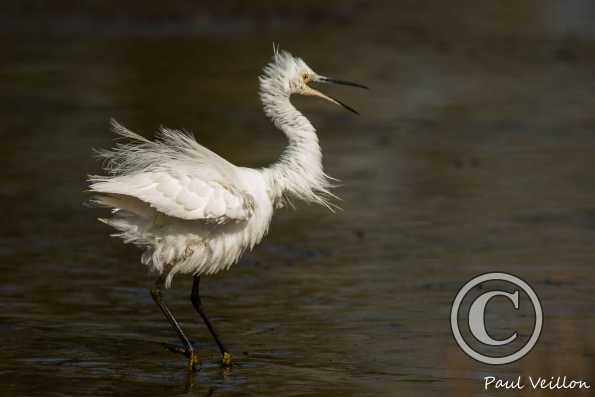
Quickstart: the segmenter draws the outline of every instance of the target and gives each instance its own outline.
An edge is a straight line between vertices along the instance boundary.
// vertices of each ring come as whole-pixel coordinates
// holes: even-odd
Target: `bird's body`
[[[92,201],[99,206],[112,208],[112,218],[100,219],[117,230],[116,234],[126,242],[143,247],[142,262],[160,274],[159,285],[169,286],[174,275],[178,273],[189,273],[195,276],[196,298],[193,302],[207,323],[225,357],[226,352],[200,308],[198,293],[198,281],[201,274],[212,274],[229,267],[239,259],[243,252],[259,243],[267,232],[275,209],[295,199],[329,206],[331,181],[323,171],[321,151],[314,126],[289,102],[291,94],[315,95],[352,109],[332,98],[326,96],[308,86],[309,82],[333,82],[350,85],[355,84],[327,78],[316,74],[300,59],[285,52],[275,51],[273,59],[260,78],[260,95],[266,114],[286,136],[289,142],[279,160],[267,168],[255,169],[236,166],[196,142],[193,136],[177,131],[162,129],[155,141],[146,139],[113,122],[114,131],[128,141],[100,154],[106,161],[107,176],[92,176],[90,189],[95,195]],[[193,364],[192,347],[163,302],[159,291],[154,292],[154,298],[177,331]]]
[[[113,217],[103,221],[120,231],[117,235],[127,241],[145,248],[141,261],[157,272],[166,276],[166,287],[176,273],[211,274],[227,268],[237,261],[243,252],[257,244],[267,232],[273,213],[273,199],[269,193],[263,171],[234,166],[201,146],[188,136],[174,131],[162,131],[162,137],[170,137],[161,142],[141,141],[140,145],[154,146],[158,162],[147,169],[107,178],[93,178],[92,191],[100,193],[95,199],[96,204],[117,209]],[[116,125],[116,130],[138,140],[143,139]],[[181,141],[187,145],[183,160],[179,150]],[[164,154],[170,147],[174,158],[167,158]],[[209,155],[208,165],[199,157]]]
[[[261,97],[266,113],[287,136],[289,144],[279,160],[268,168],[254,169],[236,166],[196,142],[191,135],[162,128],[157,141],[150,141],[113,122],[114,131],[133,142],[119,145],[113,150],[100,153],[107,161],[106,170],[112,174],[106,177],[92,177],[91,190],[99,194],[95,199],[96,204],[116,209],[114,217],[102,220],[117,229],[124,240],[146,248],[141,261],[160,274],[166,274],[166,287],[176,273],[211,274],[228,268],[237,261],[243,252],[259,243],[267,232],[275,208],[294,198],[327,205],[329,180],[323,172],[321,152],[314,126],[291,104],[280,70],[295,67],[296,60],[287,53],[275,54],[275,62],[268,67],[261,79]]]

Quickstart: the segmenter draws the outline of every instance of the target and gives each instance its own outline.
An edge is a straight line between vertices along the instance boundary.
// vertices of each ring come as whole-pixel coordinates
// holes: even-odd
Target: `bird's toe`
[[[224,367],[228,368],[232,366],[232,357],[230,353],[226,352],[223,353],[222,363],[223,367]]]
[[[164,347],[168,350],[172,352],[182,354],[187,355],[187,352],[185,348],[181,346],[178,346],[174,344],[163,344]]]
[[[198,369],[200,366],[200,358],[198,352],[193,350],[187,353],[188,357],[188,368],[190,371],[194,371]]]

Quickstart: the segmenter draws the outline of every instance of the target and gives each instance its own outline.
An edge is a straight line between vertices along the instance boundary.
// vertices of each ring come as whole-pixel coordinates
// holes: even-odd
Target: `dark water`
[[[579,9],[566,14],[548,8],[540,15],[529,5],[500,15],[502,25],[467,20],[461,25],[440,23],[439,13],[406,9],[392,22],[380,9],[361,19],[355,14],[331,14],[305,31],[302,17],[259,30],[250,25],[229,23],[240,30],[171,31],[152,33],[148,27],[106,34],[85,29],[51,34],[3,32],[0,36],[0,144],[2,226],[0,230],[0,376],[3,394],[32,396],[165,395],[257,396],[483,395],[482,376],[567,376],[595,381],[595,116],[595,44]],[[190,279],[179,276],[166,297],[187,331],[197,342],[204,360],[200,373],[188,375],[183,357],[164,350],[163,343],[176,343],[175,336],[147,293],[154,279],[139,263],[139,251],[108,237],[109,230],[94,220],[103,212],[83,207],[86,174],[99,171],[91,149],[112,145],[108,124],[110,116],[147,136],[161,125],[193,130],[202,143],[239,165],[259,166],[274,160],[285,142],[262,115],[256,93],[258,72],[271,55],[272,40],[299,55],[320,73],[361,81],[374,88],[368,92],[334,88],[331,92],[362,111],[358,118],[316,100],[295,100],[319,129],[327,173],[340,179],[341,211],[333,215],[320,208],[304,206],[278,213],[266,241],[228,272],[204,280],[205,305],[237,363],[231,370],[220,369],[218,352],[188,301]],[[546,317],[540,342],[526,358],[509,366],[493,367],[476,363],[464,355],[454,343],[449,326],[450,305],[458,289],[471,277],[487,271],[510,271],[528,281],[540,296]],[[522,395],[540,395],[524,389]]]

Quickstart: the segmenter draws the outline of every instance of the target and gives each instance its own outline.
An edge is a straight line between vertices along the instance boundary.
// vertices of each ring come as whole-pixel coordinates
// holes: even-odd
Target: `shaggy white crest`
[[[260,95],[266,114],[287,137],[289,142],[279,160],[267,168],[257,170],[236,166],[197,143],[193,136],[177,131],[162,129],[154,141],[143,138],[113,121],[113,131],[128,141],[116,145],[114,149],[98,153],[105,161],[106,176],[90,176],[90,190],[96,194],[93,199],[95,205],[112,208],[113,217],[101,220],[119,231],[115,235],[127,242],[146,248],[141,261],[166,277],[165,285],[169,286],[175,273],[211,274],[228,268],[239,259],[244,250],[253,248],[266,234],[275,208],[296,199],[324,205],[331,210],[330,178],[323,172],[321,152],[314,127],[290,102],[291,94],[316,95],[353,111],[348,106],[309,87],[310,82],[332,82],[349,85],[356,84],[319,76],[301,59],[276,50],[272,62],[266,66],[260,78]]]
[[[273,61],[264,68],[263,74],[260,78],[261,84],[261,94],[264,87],[270,94],[278,94],[287,96],[293,94],[298,94],[303,93],[306,86],[306,78],[311,80],[317,75],[301,58],[295,57],[285,51],[275,51],[273,57]]]

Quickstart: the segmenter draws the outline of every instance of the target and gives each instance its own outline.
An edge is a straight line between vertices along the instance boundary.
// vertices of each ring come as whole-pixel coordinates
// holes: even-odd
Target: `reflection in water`
[[[99,35],[2,33],[0,158],[4,162],[0,195],[4,226],[0,234],[0,334],[4,342],[0,354],[4,391],[10,395],[106,395],[158,395],[186,393],[193,395],[481,395],[482,376],[570,376],[595,381],[595,304],[593,263],[595,248],[593,79],[594,57],[590,19],[592,5],[578,11],[562,6],[519,6],[514,12],[493,4],[487,11],[470,1],[461,9],[420,9],[412,3],[395,10],[368,7],[307,32],[245,29],[241,34],[189,32]],[[345,90],[335,92],[363,113],[357,120],[313,101],[295,101],[319,129],[327,173],[341,180],[342,211],[334,215],[312,206],[280,212],[265,243],[226,274],[205,280],[205,301],[238,362],[229,374],[222,373],[215,348],[189,303],[190,280],[179,277],[172,290],[170,304],[198,345],[204,362],[201,371],[188,379],[184,362],[161,347],[176,340],[147,293],[153,279],[138,262],[138,251],[105,238],[106,231],[83,206],[86,174],[99,171],[90,149],[111,146],[108,121],[111,116],[148,135],[160,125],[193,130],[201,143],[241,165],[261,166],[277,158],[284,141],[261,113],[254,76],[268,59],[272,40],[305,57],[320,72],[366,82],[375,96],[364,99]],[[526,358],[508,367],[489,367],[472,362],[453,344],[448,319],[451,302],[461,284],[480,272],[509,271],[529,281],[541,299],[546,319],[540,342]],[[293,9],[294,27],[309,19],[301,18]],[[526,389],[516,395],[539,395]]]
[[[184,394],[209,397],[214,395],[216,387],[212,386],[201,387],[198,384],[197,375],[195,371],[186,371],[186,381],[184,387]],[[225,374],[225,376],[229,376],[231,372],[231,368],[223,368],[222,370]]]

